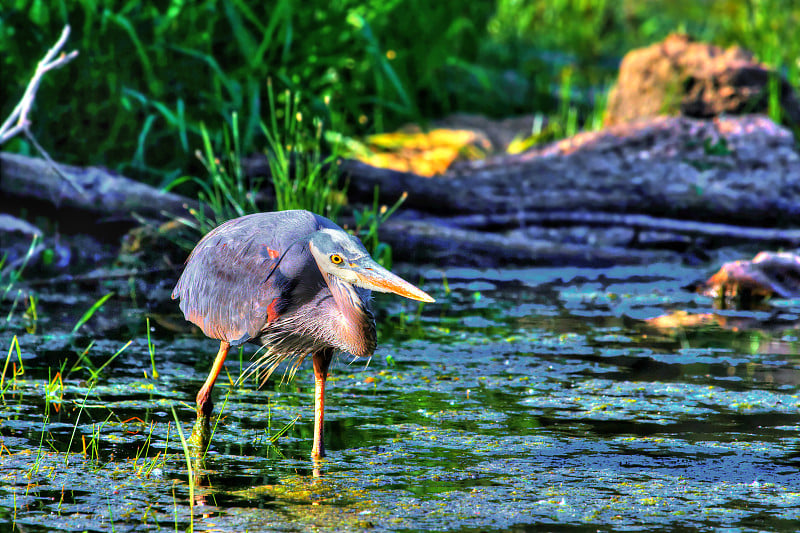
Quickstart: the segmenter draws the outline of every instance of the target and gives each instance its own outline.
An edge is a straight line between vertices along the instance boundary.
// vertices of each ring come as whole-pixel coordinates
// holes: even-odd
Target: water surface
[[[187,438],[194,418],[193,399],[204,379],[217,345],[201,336],[175,332],[182,319],[166,304],[166,313],[136,308],[130,300],[110,301],[75,339],[68,337],[59,320],[42,318],[34,334],[24,333],[22,316],[0,335],[4,352],[17,332],[26,373],[13,377],[17,354],[10,355],[0,405],[0,522],[5,530],[143,531],[176,530],[270,531],[341,530],[531,531],[552,529],[582,531],[793,531],[800,528],[798,348],[795,325],[800,315],[800,302],[775,302],[759,311],[715,311],[710,300],[681,288],[709,271],[670,264],[608,269],[422,270],[423,288],[438,300],[423,307],[395,297],[378,297],[380,346],[370,363],[343,355],[332,364],[326,407],[327,458],[316,465],[309,459],[313,422],[313,376],[308,362],[288,384],[275,377],[261,391],[254,380],[233,386],[252,352],[232,353],[215,392],[216,412],[222,412],[208,453],[195,466],[192,487],[173,409]],[[143,322],[150,315],[158,379],[154,379]],[[133,342],[92,380],[92,372],[133,338]],[[97,326],[114,315],[130,326]],[[78,356],[92,342],[87,366]]]

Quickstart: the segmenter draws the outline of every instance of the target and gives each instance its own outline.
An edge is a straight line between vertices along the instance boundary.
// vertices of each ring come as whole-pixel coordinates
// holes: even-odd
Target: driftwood
[[[141,218],[157,220],[190,216],[189,208],[198,209],[198,203],[178,195],[162,191],[97,167],[83,168],[59,164],[60,171],[69,177],[69,181],[77,185],[79,190],[69,186],[58,175],[50,164],[43,160],[9,153],[0,153],[0,197],[4,200],[37,200],[56,207],[71,208],[97,215],[112,216],[117,219],[128,219],[133,222]]]
[[[516,156],[506,156],[459,165],[440,178],[424,178],[408,173],[379,169],[351,160],[340,165],[349,182],[348,195],[351,202],[371,203],[376,185],[383,203],[392,203],[406,191],[409,196],[400,214],[381,227],[381,238],[397,249],[396,257],[452,264],[494,265],[511,264],[585,264],[598,265],[655,261],[677,253],[703,253],[703,247],[742,243],[800,245],[800,230],[791,228],[800,210],[800,187],[794,186],[800,171],[800,159],[790,132],[757,115],[704,121],[682,118],[662,118],[585,134]],[[118,218],[161,220],[187,216],[196,203],[97,168],[61,167],[85,193],[77,195],[44,161],[11,154],[0,154],[0,199],[27,199]],[[265,174],[263,156],[244,160],[245,171],[251,176]]]

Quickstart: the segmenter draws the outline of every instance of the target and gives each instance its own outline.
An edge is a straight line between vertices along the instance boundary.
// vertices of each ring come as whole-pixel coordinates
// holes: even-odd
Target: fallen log
[[[480,214],[512,214],[520,212],[577,211],[634,214],[760,227],[794,225],[800,216],[800,190],[794,184],[800,172],[800,158],[791,132],[762,116],[747,115],[709,120],[698,120],[681,117],[665,117],[611,127],[597,132],[589,132],[520,154],[499,156],[482,161],[460,163],[440,177],[424,178],[410,173],[376,168],[357,161],[344,161],[341,168],[349,178],[348,196],[355,201],[371,202],[375,187],[379,188],[381,201],[390,205],[404,192],[408,193],[407,206],[435,215]]]
[[[618,264],[652,261],[696,246],[686,235],[707,238],[701,245],[751,242],[769,242],[800,245],[800,231],[785,228],[795,224],[800,214],[800,189],[793,184],[800,171],[800,158],[790,133],[760,115],[705,121],[682,118],[665,118],[584,134],[521,154],[462,164],[440,178],[424,178],[411,174],[371,167],[356,161],[344,161],[340,168],[349,178],[348,196],[352,202],[371,203],[376,185],[384,202],[392,203],[405,192],[410,193],[402,211],[418,210],[415,220],[392,219],[382,226],[381,238],[397,249],[400,256],[428,261],[493,266],[504,264]],[[0,198],[23,198],[97,214],[138,219],[162,220],[187,216],[197,203],[97,168],[62,167],[81,188],[81,195],[65,184],[44,161],[11,154],[0,154]],[[568,235],[549,232],[552,227],[579,228],[627,228],[615,239],[577,241]],[[244,160],[245,172],[251,176],[266,173],[263,156]],[[648,237],[637,241],[636,236],[649,231],[681,236],[682,241]],[[507,231],[527,227],[546,227],[548,232]]]
[[[70,208],[97,215],[112,216],[117,219],[128,219],[132,222],[142,219],[163,220],[178,217],[191,217],[188,209],[199,209],[199,203],[181,196],[157,189],[98,167],[83,168],[59,164],[59,169],[77,189],[71,186],[61,178],[49,163],[44,160],[0,151],[0,197],[4,200],[35,200],[57,208]]]
[[[405,261],[428,262],[440,265],[465,265],[477,267],[497,267],[513,265],[582,266],[602,267],[616,265],[644,264],[660,261],[675,261],[675,253],[661,250],[636,250],[622,247],[585,245],[505,235],[459,228],[446,227],[432,222],[391,219],[380,226],[381,240],[391,245],[394,257],[401,257]]]
[[[638,230],[656,231],[716,239],[723,239],[729,242],[758,242],[796,246],[800,245],[800,230],[792,229],[764,228],[687,220],[680,220],[640,215],[594,212],[580,212],[549,211],[545,212],[524,212],[509,214],[477,214],[435,218],[430,220],[442,226],[490,231],[546,225],[583,225],[593,227],[623,227]]]

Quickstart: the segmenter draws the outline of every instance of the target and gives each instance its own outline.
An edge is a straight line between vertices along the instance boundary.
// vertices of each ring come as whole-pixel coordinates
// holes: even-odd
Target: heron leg
[[[323,438],[324,404],[325,385],[328,373],[328,368],[333,356],[333,348],[328,348],[314,353],[312,358],[315,377],[315,406],[314,429],[314,440],[312,450],[312,457],[325,457],[325,452]]]
[[[198,419],[205,417],[210,417],[213,410],[213,402],[211,398],[211,394],[216,380],[223,367],[224,362],[230,347],[230,343],[226,341],[221,341],[219,350],[213,363],[212,368],[204,384],[196,396],[197,413]]]

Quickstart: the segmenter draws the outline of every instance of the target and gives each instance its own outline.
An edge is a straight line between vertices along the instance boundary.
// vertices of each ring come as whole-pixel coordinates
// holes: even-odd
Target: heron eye
[[[331,262],[334,264],[339,264],[343,262],[343,260],[341,256],[337,254],[332,254],[330,257]]]

